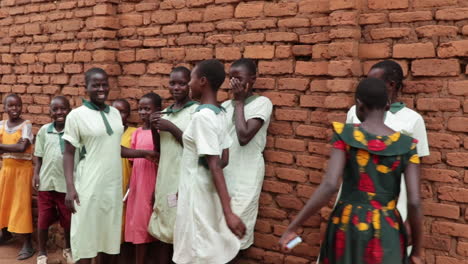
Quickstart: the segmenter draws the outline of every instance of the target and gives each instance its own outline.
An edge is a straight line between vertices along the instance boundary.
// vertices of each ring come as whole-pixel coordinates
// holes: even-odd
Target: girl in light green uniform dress
[[[232,64],[230,70],[230,75],[231,79],[230,84],[235,99],[226,101],[221,105],[227,110],[228,124],[228,130],[233,142],[229,150],[230,154],[229,164],[224,170],[230,194],[232,198],[231,205],[235,214],[239,215],[246,226],[246,235],[241,241],[241,249],[246,249],[252,245],[254,238],[254,229],[258,213],[259,197],[261,192],[264,176],[264,167],[263,151],[265,147],[267,131],[273,106],[271,102],[268,98],[263,96],[253,95],[252,88],[256,78],[256,65],[251,59],[240,59]]]
[[[148,232],[162,242],[158,255],[159,263],[170,263],[174,231],[174,226],[177,209],[177,195],[179,184],[180,170],[180,164],[183,150],[182,137],[182,133],[187,127],[195,110],[198,106],[198,103],[190,99],[188,84],[190,80],[190,70],[184,67],[175,67],[170,74],[169,89],[171,94],[176,102],[161,112],[153,114],[151,118],[152,123],[155,128],[160,131],[160,149],[162,154],[159,161],[158,176],[156,187],[154,208],[150,220],[148,228]]]

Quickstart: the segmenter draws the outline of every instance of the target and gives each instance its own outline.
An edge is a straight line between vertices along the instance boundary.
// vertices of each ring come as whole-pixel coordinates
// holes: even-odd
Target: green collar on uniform
[[[59,142],[62,155],[64,152],[65,147],[63,138],[62,137],[64,133],[64,131],[58,132],[55,128],[55,123],[53,122],[48,126],[47,131],[47,133],[54,134],[58,134],[59,138]]]
[[[406,107],[406,105],[402,102],[395,102],[390,105],[390,107],[389,111],[394,114],[401,110],[402,109]]]
[[[198,102],[194,101],[189,101],[183,105],[184,106],[178,109],[173,109],[173,108],[175,104],[173,104],[167,108],[164,112],[164,114],[168,114],[169,115],[171,114],[180,112],[182,110],[195,104],[198,104]]]
[[[109,105],[105,105],[105,108],[102,110],[96,105],[90,101],[83,99],[82,98],[83,104],[83,105],[87,107],[92,110],[99,111],[103,120],[104,124],[106,128],[106,131],[108,135],[112,135],[113,133],[113,131],[104,113],[109,113],[110,111],[110,107]]]
[[[215,114],[219,114],[221,111],[225,111],[226,110],[222,107],[219,107],[212,104],[201,104],[201,105],[197,107],[195,111],[198,112],[203,109],[206,108],[212,110]]]

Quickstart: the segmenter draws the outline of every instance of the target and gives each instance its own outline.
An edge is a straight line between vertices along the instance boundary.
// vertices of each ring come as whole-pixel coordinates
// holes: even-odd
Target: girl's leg
[[[66,244],[66,248],[69,248],[67,249],[71,248],[70,237],[70,231],[65,231],[64,236],[65,236]]]
[[[18,260],[24,260],[29,258],[33,256],[35,252],[35,251],[32,244],[32,234],[30,233],[28,234],[22,234],[20,235],[22,238],[24,242],[23,241],[23,246],[18,255],[17,261]]]
[[[47,251],[46,246],[48,238],[48,229],[38,229],[38,237],[39,251],[38,256],[45,255],[47,255]]]
[[[96,263],[99,264],[113,264],[117,263],[117,255],[112,255],[103,253],[99,253],[96,259]]]
[[[136,257],[135,260],[135,264],[144,264],[145,262],[146,255],[148,246],[148,244],[144,243],[146,244],[136,244],[135,247],[135,253]]]
[[[92,260],[93,259],[81,259],[77,262],[75,263],[77,264],[91,264]]]
[[[0,238],[0,244],[2,244],[13,238],[13,236],[7,229],[7,227],[6,227],[2,229],[1,228],[1,232],[2,234]]]

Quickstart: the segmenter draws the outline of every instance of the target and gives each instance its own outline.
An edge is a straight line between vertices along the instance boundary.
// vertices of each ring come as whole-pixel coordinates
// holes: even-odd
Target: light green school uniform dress
[[[104,111],[99,111],[96,105],[84,100],[83,106],[71,111],[66,120],[65,131],[63,138],[77,148],[84,147],[86,154],[79,163],[74,177],[75,185],[80,201],[80,205],[75,204],[76,213],[72,215],[71,232],[71,247],[75,261],[85,258],[93,258],[100,252],[111,254],[120,254],[122,206],[122,171],[120,142],[124,127],[118,110],[108,105]]]
[[[221,105],[226,109],[229,122],[228,127],[229,134],[234,141],[229,150],[230,154],[229,164],[224,170],[226,180],[230,190],[232,209],[234,213],[240,217],[246,226],[246,234],[241,240],[241,249],[245,249],[251,246],[254,240],[254,229],[258,213],[259,199],[263,183],[265,169],[263,153],[266,143],[267,132],[273,107],[272,103],[268,98],[263,96],[254,95],[246,99],[244,110],[245,120],[257,118],[263,120],[263,125],[257,133],[246,146],[241,146],[238,139],[235,124],[234,112],[235,112],[233,100],[228,100]]]
[[[232,142],[228,134],[226,115],[224,111],[212,105],[200,105],[183,135],[183,142],[184,146],[182,158],[177,210],[174,235],[174,250],[173,261],[178,264],[220,264],[229,262],[236,256],[240,248],[240,241],[230,230],[226,223],[221,202],[213,181],[213,177],[207,168],[205,155],[222,155],[223,150],[229,148]]]
[[[162,154],[159,161],[158,173],[155,191],[155,203],[148,227],[148,232],[159,240],[165,243],[173,244],[174,229],[174,225],[176,217],[177,207],[177,195],[179,184],[179,178],[181,169],[180,165],[183,151],[183,147],[170,132],[160,131],[160,146]],[[167,113],[161,117],[167,119],[181,130],[185,131],[198,105],[196,101],[189,101],[181,109],[173,109],[173,105],[163,110]]]

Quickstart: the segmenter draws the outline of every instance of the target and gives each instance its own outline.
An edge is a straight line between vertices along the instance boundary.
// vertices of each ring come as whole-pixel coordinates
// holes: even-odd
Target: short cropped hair
[[[190,73],[191,73],[189,69],[183,66],[179,66],[174,68],[171,70],[171,73],[180,72],[185,75],[189,80],[190,78]]]
[[[361,101],[365,106],[372,110],[377,109],[383,109],[387,106],[388,102],[388,97],[386,85],[384,81],[376,78],[366,78],[361,81],[358,85],[356,91],[355,97]]]
[[[256,75],[257,73],[257,68],[255,62],[251,59],[246,58],[242,58],[235,61],[231,64],[231,67],[243,67],[247,70],[250,75]]]
[[[371,69],[382,69],[384,72],[382,77],[385,82],[390,82],[392,81],[396,83],[396,89],[399,90],[403,87],[403,77],[404,79],[402,67],[396,62],[392,60],[384,60],[373,65]]]
[[[205,60],[196,65],[196,73],[198,77],[206,77],[211,87],[214,91],[217,91],[220,87],[224,81],[226,76],[224,65],[218,60],[216,59],[212,59],[208,60]]]
[[[95,67],[90,69],[85,73],[85,85],[87,86],[89,82],[91,77],[95,74],[100,74],[104,75],[107,79],[108,75],[107,72],[104,70],[100,68]]]
[[[144,98],[148,98],[150,99],[152,103],[155,108],[158,108],[162,107],[162,101],[161,97],[157,94],[153,92],[151,92],[142,96],[142,100]]]

